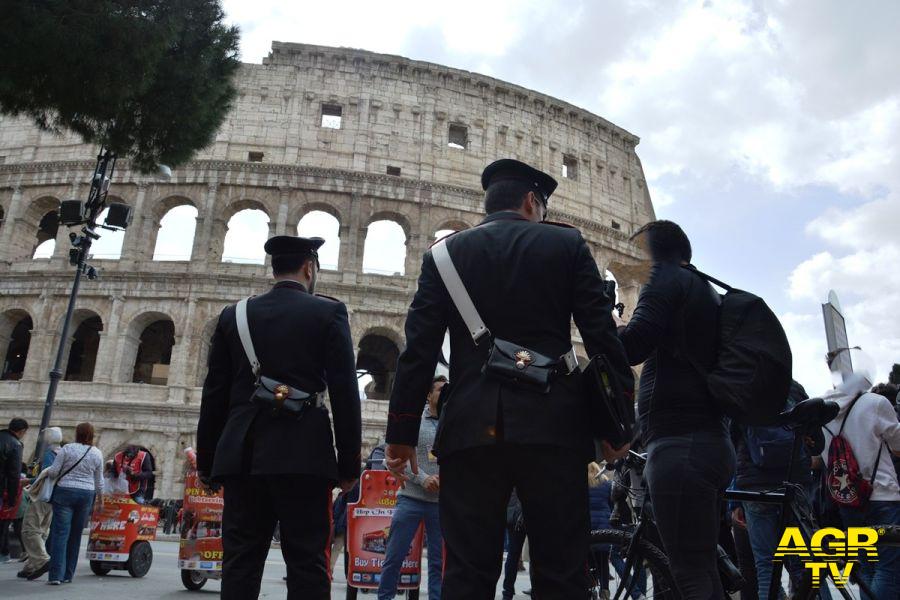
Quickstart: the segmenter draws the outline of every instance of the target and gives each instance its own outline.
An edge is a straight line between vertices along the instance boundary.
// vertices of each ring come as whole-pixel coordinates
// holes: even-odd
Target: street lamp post
[[[83,224],[82,235],[71,233],[70,239],[74,247],[69,254],[70,263],[76,266],[75,276],[69,296],[67,308],[60,332],[60,337],[54,364],[49,374],[49,385],[43,411],[33,462],[38,469],[46,444],[43,433],[49,425],[54,405],[59,382],[63,376],[62,367],[73,312],[83,275],[87,275],[88,279],[96,279],[97,271],[86,263],[92,243],[100,237],[96,232],[97,226],[113,230],[117,228],[97,224],[97,218],[105,207],[110,181],[115,168],[116,154],[108,149],[101,149],[94,172],[87,202],[68,201],[69,204],[78,204],[76,212],[78,217],[74,218],[61,208],[60,214],[61,224],[72,225]],[[127,228],[127,220],[123,220],[118,227]]]

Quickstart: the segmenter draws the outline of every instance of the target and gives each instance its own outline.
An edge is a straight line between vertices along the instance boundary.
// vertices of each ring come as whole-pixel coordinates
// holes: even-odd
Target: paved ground
[[[153,542],[154,559],[152,568],[145,578],[133,579],[124,571],[115,571],[104,577],[98,577],[92,574],[84,554],[85,536],[78,568],[73,583],[56,587],[47,585],[46,576],[39,580],[31,581],[16,578],[16,574],[21,568],[21,563],[16,562],[0,565],[0,599],[42,599],[47,598],[71,600],[111,600],[128,599],[141,600],[201,597],[212,597],[220,591],[219,581],[209,581],[200,592],[189,592],[182,585],[177,567],[178,543],[171,541],[161,541]],[[286,571],[280,550],[273,548],[270,552],[264,573],[261,598],[285,598],[286,588],[282,579]],[[332,591],[332,599],[345,599],[346,581],[343,575],[342,563],[339,559]],[[527,574],[519,573],[516,590],[520,592],[529,587]],[[362,595],[358,598],[374,600],[375,594]],[[526,600],[530,597],[520,594],[516,595],[516,600]],[[423,587],[420,598],[428,598]]]

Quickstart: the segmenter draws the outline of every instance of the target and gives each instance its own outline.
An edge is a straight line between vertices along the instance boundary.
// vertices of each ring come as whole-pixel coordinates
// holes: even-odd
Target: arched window
[[[35,259],[46,259],[51,258],[55,250],[55,241],[59,226],[58,211],[55,210],[45,213],[39,222],[36,237],[36,243],[32,258]]]
[[[26,312],[19,310],[11,310],[0,316],[0,342],[6,342],[0,347],[4,350],[2,368],[0,372],[0,380],[19,380],[23,375],[28,354],[33,323],[31,318]]]
[[[167,385],[172,349],[175,343],[174,336],[174,323],[168,319],[162,319],[153,322],[146,326],[140,336],[140,342],[135,360],[133,377],[132,381],[136,383],[147,383],[155,385]]]
[[[169,210],[161,219],[153,256],[153,261],[185,261],[191,258],[193,242],[198,211],[193,205],[180,205]]]
[[[319,252],[319,260],[322,269],[337,270],[339,265],[340,239],[340,224],[337,218],[324,211],[315,210],[306,214],[297,225],[297,235],[303,237],[320,237],[326,240]]]
[[[265,260],[264,246],[269,234],[269,216],[262,210],[248,208],[235,213],[228,222],[228,229],[224,241],[222,262],[249,264],[264,264]]]
[[[360,382],[365,386],[363,390],[367,399],[388,399],[393,383],[399,351],[397,344],[387,336],[376,333],[368,333],[360,340],[357,361],[357,372],[361,375]]]
[[[81,321],[75,331],[65,372],[64,381],[92,381],[93,379],[100,339],[100,333],[104,327],[101,318],[95,314]]]
[[[402,226],[393,221],[381,220],[371,223],[368,227],[364,246],[363,265],[363,272],[384,275],[405,275],[406,247],[406,236]]]
[[[125,235],[125,230],[120,230],[112,231],[104,229],[97,229],[100,236],[100,240],[94,240],[91,247],[91,256],[96,259],[101,259],[116,260],[120,259]],[[102,210],[99,216],[97,222],[101,224],[105,223],[109,208]]]

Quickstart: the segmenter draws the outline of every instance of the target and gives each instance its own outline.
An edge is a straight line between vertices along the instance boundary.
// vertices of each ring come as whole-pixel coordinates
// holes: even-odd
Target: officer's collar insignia
[[[522,349],[515,353],[516,364],[516,368],[521,370],[528,366],[533,361],[533,357],[529,351]]]

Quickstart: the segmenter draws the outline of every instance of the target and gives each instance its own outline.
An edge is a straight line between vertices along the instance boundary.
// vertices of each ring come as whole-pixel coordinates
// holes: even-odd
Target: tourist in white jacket
[[[832,438],[843,427],[842,436],[849,442],[859,467],[861,476],[872,481],[873,490],[869,501],[863,508],[839,507],[845,527],[853,527],[900,524],[900,488],[890,453],[900,453],[900,424],[891,402],[882,396],[867,391],[872,383],[863,375],[853,374],[832,392],[825,395],[824,399],[836,402],[841,407],[838,416],[824,428],[826,445],[821,457],[828,462],[828,451]],[[878,563],[862,562],[859,575],[868,583],[877,599],[898,598],[900,591],[900,548],[878,544]]]

